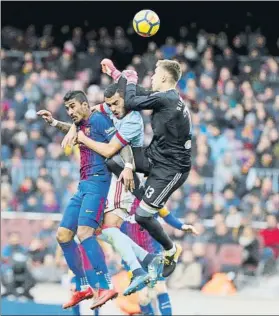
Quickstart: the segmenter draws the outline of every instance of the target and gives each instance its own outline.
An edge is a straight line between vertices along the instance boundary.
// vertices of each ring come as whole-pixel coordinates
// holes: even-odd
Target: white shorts
[[[116,215],[124,220],[128,217],[133,203],[135,199],[135,198],[131,193],[130,191],[126,192],[125,191],[124,184],[121,182],[117,182],[117,177],[113,174],[112,173],[112,177],[109,191],[107,199],[106,207],[104,212],[106,213],[108,212],[112,212]]]

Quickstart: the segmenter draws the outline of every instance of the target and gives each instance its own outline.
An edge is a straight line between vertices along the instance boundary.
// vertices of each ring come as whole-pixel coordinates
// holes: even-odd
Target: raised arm
[[[133,83],[127,81],[127,84],[125,96],[125,107],[127,110],[131,110],[140,111],[146,109],[158,109],[161,105],[162,107],[163,101],[162,94],[158,92],[153,93],[148,95],[144,95],[138,96],[137,93],[137,86]]]
[[[45,122],[66,134],[70,129],[72,125],[71,123],[64,122],[54,119],[51,112],[46,110],[41,110],[37,112],[37,115],[43,118]]]
[[[197,235],[199,234],[195,227],[191,225],[188,225],[183,222],[176,217],[165,207],[159,210],[159,216],[169,225],[179,230],[185,231],[187,233],[191,233],[195,235]]]

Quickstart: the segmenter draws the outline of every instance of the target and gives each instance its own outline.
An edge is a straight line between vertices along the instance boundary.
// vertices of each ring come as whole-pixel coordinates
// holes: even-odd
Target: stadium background
[[[279,240],[277,219],[279,210],[278,115],[279,111],[278,30],[278,3],[207,3],[161,2],[149,4],[122,2],[42,3],[2,2],[1,99],[2,140],[1,155],[1,235],[2,254],[1,279],[3,284],[9,279],[11,268],[11,254],[15,248],[27,255],[28,266],[37,283],[31,291],[37,303],[60,304],[67,294],[67,289],[59,284],[67,283],[65,262],[55,263],[55,228],[65,205],[75,188],[78,177],[78,163],[77,152],[67,158],[60,149],[62,135],[35,118],[35,110],[48,107],[59,120],[67,120],[62,103],[63,94],[67,89],[78,88],[86,89],[92,104],[102,100],[102,91],[109,83],[108,77],[100,75],[99,62],[104,57],[112,58],[119,68],[130,67],[138,70],[141,83],[148,88],[150,84],[150,75],[158,58],[176,58],[183,64],[184,72],[179,88],[192,109],[194,129],[193,167],[191,175],[185,186],[173,195],[168,207],[178,216],[196,224],[203,233],[196,240],[167,228],[184,246],[185,254],[176,275],[169,279],[175,314],[196,314],[215,313],[276,314],[278,310],[278,278],[277,273]],[[234,281],[237,286],[237,298],[205,298],[199,289],[215,271],[238,272]],[[161,20],[161,27],[155,38],[143,39],[133,33],[130,26],[133,14],[147,6],[157,12]],[[5,302],[2,306],[3,314],[24,314],[23,306]],[[34,305],[25,305],[26,313],[61,314],[59,307],[51,311],[40,305],[35,313]],[[146,145],[152,138],[148,112],[144,112]],[[109,251],[108,257],[112,272],[117,272],[117,257]],[[114,304],[109,304],[102,313],[114,311]],[[274,228],[266,228],[267,214],[274,214],[268,218]],[[201,309],[201,301],[212,308]],[[214,254],[218,244],[218,257]]]

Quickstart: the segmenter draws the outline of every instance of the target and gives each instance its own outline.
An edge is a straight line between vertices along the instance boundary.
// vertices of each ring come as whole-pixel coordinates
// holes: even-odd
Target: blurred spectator
[[[246,269],[248,273],[251,266],[256,269],[258,265],[260,260],[260,247],[259,242],[255,233],[252,227],[248,226],[246,227],[245,227],[242,233],[239,238],[239,244],[244,247],[243,248],[243,260],[242,264],[244,269]]]
[[[279,233],[278,222],[275,216],[273,215],[268,215],[267,218],[267,228],[264,229],[260,231],[260,235],[263,239],[264,249],[265,247],[264,251],[267,255],[270,254],[270,255],[276,257],[274,258],[278,258],[279,254]]]
[[[219,246],[223,245],[224,244],[230,244],[235,243],[232,233],[226,225],[226,224],[222,222],[216,225],[212,236],[210,240],[209,240],[210,242],[218,245]]]
[[[10,261],[13,255],[13,253],[19,252],[22,253],[26,253],[26,248],[21,245],[20,241],[20,237],[18,233],[14,232],[12,234],[11,232],[8,238],[8,244],[3,247],[2,252],[2,260],[9,265],[10,263]]]
[[[176,268],[174,272],[168,280],[168,285],[171,289],[176,290],[189,288],[192,289],[198,289],[201,287],[203,280],[203,269],[202,264],[196,261],[195,260],[193,252],[190,250],[185,250],[182,255],[182,260],[178,263]]]
[[[35,285],[35,281],[32,276],[28,268],[27,263],[27,250],[20,243],[20,236],[16,233],[11,233],[9,237],[9,241],[2,251],[2,261],[5,265],[1,265],[1,281],[5,288],[5,293],[1,296],[7,296],[12,295],[19,296],[23,296],[29,299],[33,300],[33,297],[30,293],[30,289]],[[24,290],[20,292],[19,289]]]

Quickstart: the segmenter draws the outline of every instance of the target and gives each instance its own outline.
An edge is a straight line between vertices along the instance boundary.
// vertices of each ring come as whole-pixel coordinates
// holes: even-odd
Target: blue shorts
[[[65,210],[60,226],[68,229],[74,232],[76,232],[78,226],[88,226],[96,229],[102,224],[105,206],[108,193],[110,185],[110,179],[101,179],[97,176],[96,179],[84,180],[80,181],[77,192],[70,200]]]

